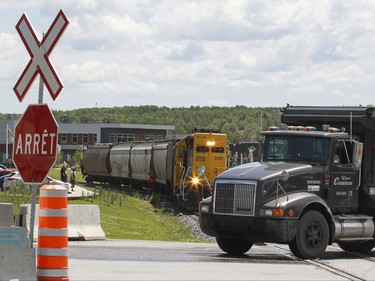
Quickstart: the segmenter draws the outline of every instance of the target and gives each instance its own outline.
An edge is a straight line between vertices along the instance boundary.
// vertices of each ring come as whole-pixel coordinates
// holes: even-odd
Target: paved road
[[[330,247],[327,253],[328,260],[302,261],[295,258],[284,246],[272,244],[262,245],[255,245],[245,256],[235,257],[224,254],[215,244],[195,243],[184,243],[149,241],[108,240],[102,241],[69,242],[69,276],[71,280],[375,280],[375,270],[369,267],[375,267],[375,262],[352,257],[335,247]],[[336,263],[345,270],[345,263],[353,267],[352,274],[343,272],[340,267],[335,268]],[[362,262],[369,262],[367,266],[361,269]]]

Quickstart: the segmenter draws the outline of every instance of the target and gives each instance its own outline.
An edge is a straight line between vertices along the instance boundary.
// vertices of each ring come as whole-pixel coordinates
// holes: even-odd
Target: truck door
[[[358,195],[359,193],[358,188],[360,179],[359,176],[360,170],[356,168],[353,162],[353,155],[354,141],[337,140],[334,144],[331,162],[330,185],[328,192],[328,196],[327,201],[333,213],[342,212],[355,211],[358,207]]]

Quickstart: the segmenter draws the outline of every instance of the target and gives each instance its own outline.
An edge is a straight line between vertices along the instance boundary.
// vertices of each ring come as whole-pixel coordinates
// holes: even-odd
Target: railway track
[[[136,194],[143,199],[147,199],[156,194],[158,195],[163,206],[168,209],[172,209],[169,211],[174,215],[182,212],[190,215],[194,214],[198,216],[198,214],[196,211],[187,209],[182,202],[178,200],[176,196],[169,195],[158,191],[154,191],[149,188],[145,188],[133,187],[130,185],[125,186],[123,185],[117,185],[105,183],[85,183],[82,185],[97,189],[110,190],[115,190],[121,192],[130,196],[134,196]]]
[[[286,245],[275,244],[271,244],[276,248],[284,251],[290,253],[285,256],[293,260],[299,261],[313,265],[321,269],[332,273],[346,280],[356,281],[375,280],[375,258],[372,253],[368,254],[369,255],[353,252],[348,252],[342,251],[339,247],[334,245],[328,246],[326,252],[321,259],[307,260],[303,260],[298,258],[291,254],[288,246]]]

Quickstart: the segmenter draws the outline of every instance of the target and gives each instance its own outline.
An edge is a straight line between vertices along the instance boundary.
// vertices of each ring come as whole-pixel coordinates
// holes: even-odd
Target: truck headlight
[[[211,196],[208,197],[203,199],[199,204],[199,213],[201,214],[205,214],[209,213],[210,209],[210,206],[212,198]]]
[[[203,205],[203,203],[200,207],[200,213],[203,214],[209,213],[209,205]]]
[[[272,216],[272,209],[266,209],[265,211],[265,215],[268,216]]]

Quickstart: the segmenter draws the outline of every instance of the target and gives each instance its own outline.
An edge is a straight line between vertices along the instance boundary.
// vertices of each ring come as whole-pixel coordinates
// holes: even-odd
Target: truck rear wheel
[[[242,240],[227,238],[228,237],[217,236],[216,239],[217,243],[220,248],[220,249],[229,254],[236,255],[241,255],[245,253],[250,250],[250,249],[253,245],[253,242],[250,242],[246,240]]]
[[[370,241],[352,243],[342,242],[338,242],[339,247],[343,250],[346,251],[363,253],[367,253],[369,252],[374,248],[375,244],[375,240],[368,240]]]
[[[296,256],[303,259],[313,259],[318,257],[324,253],[328,244],[329,234],[329,230],[327,222],[324,216],[320,212],[316,211],[308,211],[300,220],[298,224],[295,238],[293,240],[289,245],[291,252]]]

